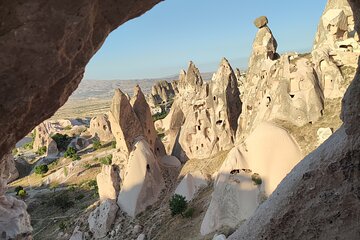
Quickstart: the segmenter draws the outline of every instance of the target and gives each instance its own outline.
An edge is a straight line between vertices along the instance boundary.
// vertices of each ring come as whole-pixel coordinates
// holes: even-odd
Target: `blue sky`
[[[215,71],[222,57],[228,58],[233,67],[245,68],[250,54],[253,40],[257,30],[253,24],[253,20],[258,16],[265,15],[269,18],[269,25],[278,42],[278,52],[295,51],[303,52],[311,49],[318,23],[327,0],[304,0],[300,1],[278,0],[274,1],[266,0],[167,0],[157,5],[151,10],[142,16],[126,23],[111,33],[101,48],[91,60],[87,66],[84,79],[128,79],[151,78],[170,76],[177,74],[182,68],[186,68],[189,61],[193,60],[202,72]]]

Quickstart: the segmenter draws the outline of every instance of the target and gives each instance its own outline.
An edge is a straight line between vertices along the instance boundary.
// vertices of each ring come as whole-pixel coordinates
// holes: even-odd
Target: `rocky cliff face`
[[[2,86],[0,92],[0,110],[1,114],[0,121],[2,128],[0,135],[0,157],[4,154],[19,140],[23,137],[42,121],[52,116],[57,109],[65,103],[69,96],[77,87],[83,76],[84,70],[87,63],[100,47],[109,33],[123,23],[144,13],[161,0],[140,1],[100,1],[96,0],[88,1],[68,1],[56,2],[41,0],[28,2],[14,1],[1,1],[0,6],[0,19],[2,23],[0,27],[0,60],[2,67],[0,71],[0,77],[2,81]]]
[[[241,111],[241,106],[240,95],[235,74],[228,61],[223,58],[217,72],[209,83],[204,83],[198,70],[192,61],[191,61],[187,72],[181,71],[178,85],[179,93],[173,104],[172,109],[166,121],[173,118],[173,113],[183,112],[184,122],[176,122],[179,126],[167,126],[170,133],[168,138],[171,143],[169,153],[175,154],[179,159],[183,161],[189,158],[195,158],[200,159],[210,157],[219,152],[231,148],[235,141],[235,134],[238,126],[237,121]],[[181,151],[179,152],[173,151],[177,143]]]

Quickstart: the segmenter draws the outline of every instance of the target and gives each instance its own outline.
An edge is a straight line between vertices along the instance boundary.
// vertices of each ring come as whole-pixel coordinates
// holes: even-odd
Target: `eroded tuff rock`
[[[134,218],[139,213],[145,210],[147,206],[151,205],[157,201],[160,193],[164,186],[164,182],[159,165],[149,145],[145,139],[139,141],[134,145],[134,149],[130,154],[125,173],[122,186],[118,198],[118,204],[122,210]]]
[[[181,195],[185,197],[186,201],[190,201],[195,198],[197,194],[200,189],[206,187],[208,184],[209,180],[208,176],[204,175],[201,171],[195,171],[197,172],[192,172],[185,175],[181,182],[179,184],[175,191],[175,194],[177,194]]]
[[[8,154],[0,161],[0,229],[1,239],[32,239],[29,237],[33,229],[32,229],[30,222],[30,217],[26,210],[27,208],[26,204],[22,201],[10,196],[4,195],[7,189],[6,184],[15,178],[18,174],[14,164],[12,156]]]
[[[116,146],[119,151],[124,154],[126,158],[127,158],[132,150],[133,145],[139,137],[143,135],[143,130],[142,126],[131,105],[128,98],[126,96],[120,89],[116,89],[112,102],[110,111],[109,115],[109,119],[111,124],[111,128],[116,140]]]
[[[159,104],[164,103],[168,101],[174,97],[177,91],[176,84],[170,83],[166,81],[160,81],[153,85],[152,87],[150,96],[153,100],[153,106]],[[175,90],[174,88],[175,86]]]
[[[175,100],[169,115],[163,122],[170,124],[164,127],[168,132],[167,138],[169,143],[166,150],[177,157],[183,162],[189,158],[196,158],[200,159],[210,157],[221,151],[230,149],[233,145],[237,128],[237,120],[241,111],[241,107],[240,94],[237,85],[237,79],[233,70],[227,60],[223,59],[220,64],[219,69],[210,82],[204,84],[199,71],[191,61],[187,73],[183,71],[180,73],[178,86],[179,94]],[[180,115],[174,119],[174,114]]]
[[[142,127],[143,128],[142,133],[145,137],[150,146],[152,151],[156,154],[156,149],[155,144],[156,146],[157,133],[154,127],[154,125],[150,108],[147,102],[143,93],[138,85],[137,85],[134,90],[134,94],[132,99],[131,100],[131,104],[136,115],[137,116]]]
[[[354,79],[343,97],[341,118],[345,124],[338,130],[316,150],[306,157],[290,172],[273,193],[255,212],[253,216],[240,226],[240,228],[228,238],[232,240],[273,239],[360,239],[359,225],[360,209],[360,198],[358,189],[360,185],[360,178],[358,169],[360,168],[360,144],[359,137],[360,131],[359,124],[360,116],[359,112],[360,80],[359,70]],[[355,15],[355,27],[358,32],[360,12],[360,1],[348,1]],[[348,5],[347,1],[337,0],[330,0],[327,6],[339,6]]]
[[[102,202],[90,215],[88,219],[89,227],[90,231],[93,233],[93,237],[96,239],[100,239],[106,236],[108,231],[109,231],[115,219],[118,208],[117,203],[113,200],[109,200],[109,199]]]
[[[142,14],[162,0],[114,1],[83,0],[75,1],[64,1],[58,2],[42,0],[22,2],[6,0],[0,2],[0,19],[2,23],[0,27],[0,60],[1,64],[0,77],[2,81],[2,86],[0,90],[0,124],[2,128],[0,135],[0,156],[4,155],[13,146],[36,126],[53,115],[58,108],[64,104],[70,95],[77,87],[83,76],[84,70],[87,63],[100,47],[109,33],[125,22]]]
[[[244,100],[242,111],[239,121],[239,126],[237,136],[239,141],[245,138],[241,136],[247,135],[264,120],[274,120],[276,119],[289,122],[297,126],[302,126],[308,123],[317,121],[322,116],[324,107],[324,94],[320,84],[311,60],[305,57],[300,57],[297,55],[284,55],[275,59],[271,59],[267,53],[270,51],[270,55],[275,56],[276,44],[268,39],[274,38],[270,36],[264,37],[259,33],[263,28],[259,30],[254,43],[254,49],[249,63],[250,65],[244,86],[246,90],[242,96]],[[272,32],[269,30],[268,35]]]
[[[97,175],[96,180],[97,180],[98,190],[100,201],[102,201],[108,199],[116,201],[120,188],[120,177],[118,167],[115,165],[103,165],[102,168],[101,172]]]
[[[280,182],[301,159],[302,156],[298,145],[287,131],[272,124],[266,123],[261,123],[251,134],[244,143],[231,150],[218,172],[214,186],[214,190],[211,201],[201,226],[201,234],[205,235],[225,226],[232,228],[236,226],[246,219],[251,216],[260,203],[264,201],[275,189]],[[261,180],[261,184],[256,185],[252,178],[258,175]]]
[[[260,29],[261,28],[267,25],[268,24],[268,20],[266,16],[262,16],[257,18],[254,20],[254,25],[258,28]]]
[[[97,137],[100,141],[104,142],[108,142],[112,140],[113,140],[114,137],[111,130],[111,126],[107,115],[106,114],[102,114],[92,118],[90,122],[89,132],[93,137]]]

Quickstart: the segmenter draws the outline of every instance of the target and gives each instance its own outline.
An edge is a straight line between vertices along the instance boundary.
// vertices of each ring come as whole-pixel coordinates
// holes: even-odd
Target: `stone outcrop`
[[[143,135],[143,130],[142,126],[131,105],[129,100],[126,96],[120,89],[116,89],[112,102],[110,111],[109,115],[109,119],[111,124],[111,128],[116,140],[116,146],[119,151],[124,154],[126,158],[127,158],[132,150],[133,145],[139,137]]]
[[[30,217],[26,210],[27,208],[26,204],[22,201],[10,196],[4,195],[7,189],[6,185],[18,174],[14,165],[13,159],[11,154],[7,154],[1,159],[0,164],[0,231],[2,239],[31,239],[30,235],[33,230],[30,223]]]
[[[175,89],[174,91],[174,85],[176,90],[176,86],[176,85],[173,84],[166,81],[158,81],[160,82],[156,82],[155,85],[152,86],[151,93],[149,97],[153,99],[153,106],[164,103],[168,102],[171,99],[175,97],[176,91]]]
[[[97,175],[96,180],[97,180],[98,190],[100,201],[102,201],[108,199],[116,201],[120,188],[120,176],[116,165],[103,165],[102,168],[101,172]]]
[[[147,103],[144,95],[139,86],[137,85],[134,90],[134,94],[132,99],[131,100],[131,104],[136,115],[143,129],[142,134],[146,139],[150,146],[152,151],[155,153],[156,151],[155,144],[156,146],[157,133],[155,129],[152,117],[148,103]]]
[[[4,155],[0,162],[0,176],[2,176],[5,180],[6,178],[6,182],[9,183],[15,180],[19,177],[19,173],[16,167],[14,158],[12,154],[11,153],[7,153],[9,154]]]
[[[109,231],[115,219],[117,211],[118,211],[118,207],[115,201],[113,200],[105,200],[92,212],[91,213],[88,219],[89,227],[90,230],[93,234],[94,239],[100,239],[106,236],[108,231]]]
[[[285,130],[268,123],[261,123],[246,140],[243,144],[231,150],[218,172],[215,182],[211,201],[201,226],[201,234],[205,235],[219,229],[223,226],[233,228],[251,216],[260,203],[264,201],[275,189],[281,181],[301,159],[301,155],[300,150],[293,138]],[[256,181],[257,177],[261,181]]]
[[[118,1],[114,2],[104,1],[89,1],[85,0],[60,2],[38,1],[24,2],[2,1],[0,5],[1,26],[0,49],[0,61],[3,66],[0,71],[0,77],[2,81],[2,86],[0,90],[1,113],[0,122],[2,129],[0,133],[0,157],[7,152],[22,138],[36,126],[53,115],[58,108],[63,105],[82,79],[85,67],[91,58],[101,46],[108,34],[122,24],[131,19],[139,16],[151,8],[162,0]]]
[[[330,128],[319,128],[317,131],[318,143],[319,145],[326,141],[333,133],[333,130]]]
[[[262,16],[257,18],[254,20],[254,24],[257,28],[261,29],[260,28],[264,27],[268,24],[268,20],[266,16]]]
[[[213,77],[210,83],[204,83],[199,72],[194,63],[190,62],[187,74],[184,70],[180,74],[178,87],[179,91],[179,97],[175,99],[174,103],[168,117],[163,121],[170,121],[170,124],[164,129],[168,131],[167,137],[169,142],[167,146],[167,152],[178,157],[182,162],[189,158],[196,158],[200,159],[210,157],[221,151],[230,149],[233,145],[237,128],[237,120],[241,111],[241,107],[240,94],[237,85],[237,79],[228,61],[224,58],[220,64],[218,72]]]
[[[274,41],[270,31],[268,32],[269,36],[265,37],[261,33],[262,27],[258,33],[254,42],[253,51],[249,64],[249,68],[243,88],[247,90],[241,95],[244,101],[241,115],[239,119],[239,126],[237,136],[239,143],[245,136],[251,132],[263,121],[279,120],[289,122],[294,125],[299,126],[315,122],[322,116],[324,108],[324,95],[317,75],[312,62],[309,58],[291,54],[271,59],[268,53],[272,56],[278,55],[275,51],[277,46]]]
[[[247,221],[243,223],[235,233],[228,238],[232,240],[275,239],[358,239],[360,235],[358,230],[360,211],[359,191],[357,190],[360,184],[359,167],[360,169],[360,143],[359,139],[360,129],[358,123],[360,119],[359,109],[360,83],[360,75],[358,71],[356,75],[343,97],[341,117],[343,124],[334,134],[317,149],[302,160],[285,178],[273,193],[255,212]],[[360,8],[360,1],[349,1],[351,7],[355,15],[355,27],[358,32]],[[329,0],[327,7],[341,8],[349,5],[347,0]],[[317,44],[322,42],[318,32]]]
[[[197,172],[187,173],[179,184],[175,191],[175,194],[178,194],[184,196],[187,201],[191,201],[196,195],[200,189],[206,187],[208,184],[208,177],[204,175],[201,171],[195,171]]]
[[[112,141],[114,137],[111,130],[111,126],[107,116],[106,114],[102,114],[92,118],[90,122],[90,124],[89,131],[92,136],[97,138],[102,142],[107,142]]]
[[[118,204],[122,210],[134,218],[139,213],[145,210],[147,206],[151,205],[157,201],[160,193],[164,186],[164,182],[159,165],[156,160],[154,155],[145,139],[139,141],[134,145],[134,149],[131,153],[127,162],[126,170],[120,192],[118,198]]]

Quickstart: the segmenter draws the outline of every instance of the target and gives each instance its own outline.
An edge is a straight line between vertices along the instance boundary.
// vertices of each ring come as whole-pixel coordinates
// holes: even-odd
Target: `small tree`
[[[72,158],[73,161],[78,160],[80,160],[80,158],[77,153],[76,149],[73,147],[68,147],[64,154],[64,157],[67,158]]]
[[[260,185],[262,184],[262,180],[259,174],[257,173],[253,173],[255,174],[252,174],[251,178],[255,185]]]
[[[99,140],[95,139],[93,142],[93,149],[96,150],[100,149],[102,146],[101,142]]]
[[[17,186],[15,189],[16,195],[18,195],[20,190],[23,190],[23,187],[21,186]]]
[[[19,190],[17,195],[21,198],[23,199],[27,196],[27,192],[23,189],[21,190]]]
[[[41,164],[43,165],[36,166],[34,172],[37,174],[41,175],[42,174],[46,174],[44,173],[48,172],[48,166],[45,164]]]
[[[43,146],[39,148],[38,149],[36,152],[36,154],[40,155],[40,156],[45,154],[47,150],[47,147],[45,146]]]
[[[183,212],[186,210],[187,206],[187,202],[184,196],[178,194],[174,194],[171,198],[169,203],[172,216],[179,214],[183,215]]]

